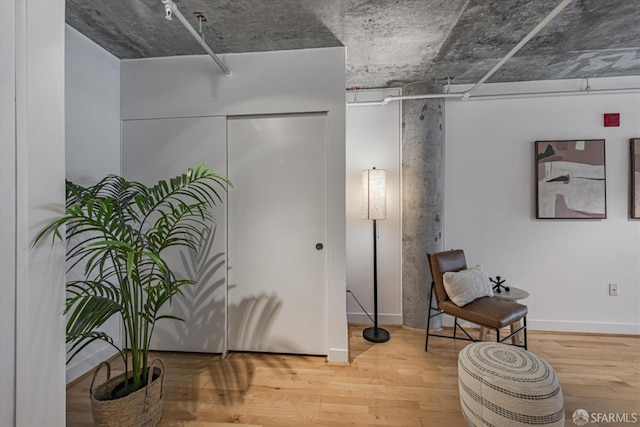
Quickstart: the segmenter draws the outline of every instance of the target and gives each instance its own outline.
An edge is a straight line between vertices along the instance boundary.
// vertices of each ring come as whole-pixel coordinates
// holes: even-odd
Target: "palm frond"
[[[103,332],[99,331],[93,331],[82,336],[75,337],[71,339],[67,336],[67,343],[72,343],[72,345],[67,352],[71,354],[70,355],[66,362],[67,364],[86,347],[93,342],[99,340],[103,341],[114,347],[118,351],[122,351],[119,347],[115,345],[113,340],[110,336]]]
[[[183,247],[198,253],[215,220],[210,209],[223,201],[222,195],[231,184],[229,180],[204,164],[168,180],[162,180],[152,187],[114,175],[108,175],[93,186],[85,187],[66,181],[66,214],[49,222],[35,237],[33,246],[50,236],[54,242],[66,232],[68,270],[81,275],[81,279],[68,281],[65,311],[67,316],[66,340],[71,344],[69,361],[94,341],[101,340],[117,348],[124,360],[128,358],[128,353],[116,345],[111,337],[100,329],[108,319],[115,315],[121,316],[124,329],[124,349],[129,345],[134,382],[138,384],[147,362],[149,345],[156,321],[160,319],[182,320],[173,315],[159,315],[161,308],[175,296],[181,294],[184,287],[194,284],[193,280],[177,278],[164,256],[170,247]]]

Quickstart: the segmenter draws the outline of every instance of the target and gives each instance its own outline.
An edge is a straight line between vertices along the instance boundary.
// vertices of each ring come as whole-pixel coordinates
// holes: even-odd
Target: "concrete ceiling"
[[[342,46],[347,46],[347,87],[373,88],[403,86],[410,83],[439,81],[449,76],[454,76],[453,83],[475,83],[557,5],[560,0],[174,0],[182,12],[198,29],[197,19],[192,12],[201,11],[208,21],[202,24],[205,39],[213,51],[218,54]],[[640,0],[574,0],[488,81],[499,82],[640,75]],[[206,54],[177,19],[166,21],[161,0],[66,0],[66,22],[120,59]]]

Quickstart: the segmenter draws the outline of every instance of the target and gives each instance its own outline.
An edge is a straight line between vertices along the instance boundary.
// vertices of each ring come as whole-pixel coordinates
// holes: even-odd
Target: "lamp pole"
[[[363,337],[368,341],[376,343],[381,343],[389,341],[390,337],[389,332],[378,326],[378,309],[377,274],[377,219],[386,219],[386,171],[376,170],[375,166],[371,171],[367,171],[367,218],[373,219],[373,285],[374,307],[374,326],[367,328],[363,331]],[[372,175],[373,170],[376,173],[382,173],[376,180]],[[373,192],[371,186],[377,186]]]

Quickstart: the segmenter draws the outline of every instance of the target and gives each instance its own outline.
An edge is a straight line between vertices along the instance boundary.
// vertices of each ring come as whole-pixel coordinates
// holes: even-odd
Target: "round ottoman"
[[[528,426],[532,425],[543,426],[564,426],[564,408],[561,388],[553,368],[542,358],[519,347],[504,344],[487,342],[477,342],[469,345],[460,352],[458,358],[458,381],[460,398],[463,414],[468,426]]]

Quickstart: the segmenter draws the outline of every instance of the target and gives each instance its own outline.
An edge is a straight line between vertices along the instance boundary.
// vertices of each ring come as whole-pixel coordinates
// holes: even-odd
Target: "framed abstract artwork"
[[[587,140],[540,141],[535,141],[536,199],[536,219],[606,219],[606,182],[605,159],[605,140],[601,139]]]
[[[631,161],[630,168],[630,218],[636,219],[640,218],[640,138],[630,139],[630,157]]]

